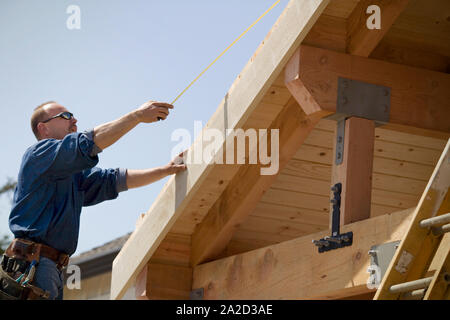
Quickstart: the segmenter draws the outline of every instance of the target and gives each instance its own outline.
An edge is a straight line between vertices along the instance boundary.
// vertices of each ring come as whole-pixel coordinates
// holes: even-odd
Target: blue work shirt
[[[94,143],[92,137],[93,131],[83,133],[70,133],[63,140],[49,139],[42,140],[27,149],[23,157],[14,194],[12,210],[9,219],[9,227],[16,238],[22,238],[45,244],[70,255],[76,251],[79,233],[80,215],[82,207],[94,205],[103,201],[117,198],[119,192],[126,190],[126,169],[102,169],[95,167],[99,160],[97,153],[102,151]]]

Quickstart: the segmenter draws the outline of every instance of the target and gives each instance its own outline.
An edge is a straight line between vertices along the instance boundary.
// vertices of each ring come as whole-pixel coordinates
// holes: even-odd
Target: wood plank
[[[343,18],[347,19],[354,9],[360,0],[334,0],[330,2],[330,3],[326,8],[323,13],[324,14],[336,17]]]
[[[266,191],[276,179],[276,175],[261,175],[261,165],[244,165],[202,222],[198,226],[192,236],[192,246],[191,265],[195,265],[213,258],[225,249],[232,236],[236,226],[246,219]],[[320,119],[306,117],[298,104],[292,99],[269,128],[279,130],[279,146],[277,150],[271,149],[271,153],[279,151],[279,171],[284,167]]]
[[[331,164],[324,164],[296,159],[292,158],[289,162],[285,168],[282,172],[284,174],[303,177],[330,182],[331,180]]]
[[[386,36],[390,41],[395,41],[400,44],[405,45],[409,45],[412,49],[419,48],[426,51],[450,57],[450,35],[448,27],[448,17],[450,13],[450,5],[448,1],[444,0],[425,1],[421,0],[410,0],[410,3],[405,11],[397,20],[392,27],[390,31]]]
[[[264,195],[261,200],[267,203],[271,203],[283,205],[320,211],[329,212],[329,204],[330,198],[326,195],[321,195],[309,194],[291,191],[283,190],[278,190],[271,188]]]
[[[445,147],[446,141],[450,138],[450,134],[444,135],[439,138],[430,137],[417,134],[410,134],[395,130],[391,129],[387,129],[384,127],[377,127],[375,130],[375,136],[376,140],[393,142],[406,145],[429,149],[438,150],[440,153]]]
[[[450,132],[450,91],[446,89],[450,86],[450,75],[442,73],[370,59],[302,45],[293,56],[286,68],[286,85],[307,114],[318,113],[324,116],[336,112],[338,79],[340,77],[391,87],[390,123],[441,131]]]
[[[347,224],[366,219],[370,217],[370,212],[372,189],[372,176],[374,147],[375,121],[354,117],[345,120],[345,138],[343,143],[342,158],[342,164],[337,164],[333,161],[331,188],[339,183],[343,186],[340,195],[340,222],[341,226]],[[334,198],[332,191],[329,191],[330,199]],[[334,212],[332,203],[330,206],[330,212]],[[332,229],[332,220],[330,216],[330,229]],[[333,154],[336,154],[336,142],[335,144]]]
[[[303,223],[296,223],[292,221],[288,221],[275,218],[258,217],[254,216],[249,216],[245,222],[238,227],[242,231],[248,231],[265,232],[272,235],[282,236],[286,236],[290,239],[296,238],[303,235],[308,234],[316,233],[320,231],[326,230],[327,225],[322,225]]]
[[[431,138],[418,136],[414,135],[404,134],[397,132],[383,129],[377,130],[377,127],[375,130],[375,139],[374,154],[381,157],[418,163],[433,166],[436,164],[442,151],[445,146],[445,140],[439,140]],[[329,148],[333,146],[335,138],[335,133],[314,129],[305,141],[305,145]],[[397,140],[409,142],[409,144],[403,144]],[[417,143],[415,145],[413,139],[417,139]],[[433,148],[426,145],[429,142]],[[396,139],[397,134],[400,138]],[[384,140],[380,139],[381,136]]]
[[[348,18],[348,35],[347,52],[353,55],[368,57],[380,42],[400,15],[404,10],[410,0],[379,0],[375,2],[372,0],[361,0]],[[368,7],[375,4],[380,8],[381,28],[379,29],[369,29],[367,26],[367,20],[369,16],[366,12]]]
[[[318,163],[331,165],[333,158],[333,152],[332,148],[328,148],[320,147],[304,144],[303,144],[293,157],[293,159],[300,160],[308,161]]]
[[[386,174],[392,176],[398,176],[411,178],[424,181],[427,181],[431,175],[433,171],[433,167],[431,166],[414,163],[413,162],[401,161],[393,159],[378,157],[374,157],[374,161],[373,168],[374,173]]]
[[[388,61],[392,63],[399,64],[441,72],[448,73],[450,69],[450,57],[440,54],[428,51],[421,47],[415,47],[414,45],[408,44],[405,45],[403,39],[393,39],[388,34],[371,53],[370,58]]]
[[[344,18],[334,17],[326,14],[322,14],[304,40],[303,44],[312,46],[336,51],[341,52],[346,52],[347,28],[347,20]]]
[[[321,232],[245,253],[200,265],[194,268],[193,288],[204,288],[204,299],[337,299],[368,292],[367,283],[368,277],[367,268],[371,260],[367,253],[372,245],[399,240],[403,235],[408,225],[413,210],[407,210],[362,221],[343,227],[343,232],[354,231],[354,241],[352,246],[320,254],[311,242],[327,235],[328,231]]]
[[[303,193],[325,196],[329,196],[330,186],[331,182],[295,176],[280,174],[276,181],[272,184],[271,189],[282,191],[293,191]],[[400,187],[400,191],[379,189],[373,187],[371,197],[372,203],[400,208],[408,208],[416,206],[424,189],[418,189],[416,194],[409,194],[402,191],[409,186],[401,184]],[[398,178],[390,178],[384,186],[382,187],[389,188],[389,184]],[[404,179],[400,182],[407,183],[414,182],[414,180],[408,179]],[[372,186],[378,185],[378,179],[377,183],[372,183]],[[425,185],[423,182],[421,185]]]
[[[241,128],[249,118],[285,65],[329,2],[329,0],[313,0],[309,1],[291,0],[269,34],[233,84],[219,107],[206,126],[206,128],[216,128],[225,132],[225,128]],[[149,210],[149,219],[144,219],[143,224],[128,240],[129,245],[126,250],[122,249],[114,261],[111,294],[111,299],[119,299],[149,260],[159,244],[174,224],[177,219],[188,206],[191,199],[195,198],[195,194],[214,167],[205,163],[201,165],[188,165],[187,171],[172,177],[164,187],[155,202]],[[200,147],[198,138],[188,151],[192,152]]]
[[[287,206],[263,202],[259,202],[256,207],[252,212],[251,216],[255,217],[259,217],[276,219],[288,221],[291,221],[298,224],[302,224],[318,226],[324,226],[328,224],[328,213],[323,211],[306,209],[304,208],[289,207]]]

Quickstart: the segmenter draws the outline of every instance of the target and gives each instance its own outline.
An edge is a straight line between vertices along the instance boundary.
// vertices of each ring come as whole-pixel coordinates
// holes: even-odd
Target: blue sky
[[[0,130],[1,159],[0,174],[0,186],[10,177],[16,180],[22,156],[26,148],[35,143],[29,123],[32,110],[43,101],[57,100],[76,115],[80,132],[115,119],[136,108],[148,100],[172,101],[187,85],[241,33],[275,2],[275,0],[209,0],[195,0],[191,1],[173,0],[156,1],[150,0],[74,0],[70,1],[60,0],[0,0],[0,96],[2,115]],[[172,131],[183,127],[194,134],[194,121],[202,121],[204,126],[215,111],[231,85],[271,28],[289,1],[283,0],[245,36],[177,102],[168,120],[160,123],[140,125],[100,155],[99,167],[141,169],[161,166],[170,160],[171,149],[179,143],[171,140]],[[82,209],[78,254],[133,231],[139,214],[148,210],[168,178],[151,185],[121,193],[118,199]],[[9,234],[8,221],[11,197],[1,196],[0,201],[0,235]],[[65,12],[69,5],[78,5],[81,11],[81,30],[69,30],[65,24],[70,15]]]

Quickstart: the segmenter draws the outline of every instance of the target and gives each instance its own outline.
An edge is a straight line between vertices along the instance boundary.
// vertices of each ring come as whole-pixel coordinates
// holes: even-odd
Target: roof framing
[[[368,32],[357,27],[365,23],[360,12],[368,2],[364,0],[291,0],[278,21],[234,83],[205,128],[219,129],[225,137],[226,129],[249,128],[280,128],[280,170],[320,119],[336,111],[337,80],[339,76],[392,87],[391,122],[382,127],[395,136],[414,134],[442,139],[449,136],[449,93],[444,90],[450,86],[449,75],[444,73],[448,56],[436,65],[428,61],[435,54],[434,50],[421,52],[411,57],[416,48],[403,48],[401,53],[409,53],[403,57],[387,57],[383,48],[392,46],[384,40],[398,36],[401,25],[396,26],[396,17],[404,23],[402,11],[406,8],[405,13],[417,7],[418,0],[375,0],[382,10],[384,25],[388,27],[379,32]],[[188,164],[188,170],[170,179],[114,262],[111,289],[111,299],[120,299],[139,272],[158,264],[158,270],[166,270],[166,263],[153,260],[165,243],[168,232],[179,233],[193,241],[189,246],[190,265],[194,267],[194,288],[203,286],[201,280],[213,276],[216,286],[206,282],[210,290],[208,298],[236,298],[253,296],[255,291],[263,298],[267,287],[256,285],[243,289],[252,279],[242,268],[237,270],[242,257],[257,274],[270,275],[272,279],[293,279],[294,275],[286,276],[275,269],[277,261],[272,259],[274,252],[280,256],[279,262],[298,251],[314,250],[310,240],[322,237],[322,232],[240,255],[198,265],[217,257],[227,245],[241,222],[245,220],[274,179],[258,175],[260,166],[238,165],[217,165],[212,162],[200,165]],[[348,265],[365,250],[369,244],[385,242],[387,234],[397,239],[403,234],[405,220],[410,211],[362,221],[352,225],[355,230],[370,234],[374,229],[381,233],[368,238],[357,238],[362,247],[344,248],[346,254],[330,253],[334,258],[313,257],[310,263],[303,261],[295,265],[306,274],[312,270],[312,265],[323,266],[336,261]],[[338,298],[368,292],[365,284],[366,270],[340,269],[338,264],[337,278],[346,279],[353,286],[335,282],[327,272],[326,277],[311,283],[297,283],[291,280],[292,295],[281,291],[266,297],[272,299],[278,294],[283,298],[295,297]],[[291,200],[292,196],[286,190],[276,193],[282,201]],[[190,155],[201,148],[201,135],[189,150]],[[230,272],[240,277],[242,283],[230,283]],[[147,282],[145,288],[150,289],[154,279],[143,275]],[[416,68],[417,66],[435,70],[439,72]],[[287,112],[294,114],[293,119],[288,118]],[[285,86],[285,75],[288,83],[289,91]],[[188,273],[189,266],[183,264]],[[306,294],[296,296],[299,291]]]
[[[330,0],[291,0],[271,31],[233,85],[217,110],[205,127],[218,129],[225,133],[225,128],[242,128],[263,97],[265,93],[281,72],[289,59],[328,4]],[[113,262],[113,271],[111,287],[111,299],[120,299],[140,271],[148,261],[179,216],[189,207],[189,203],[196,197],[202,183],[210,176],[215,174],[221,176],[213,170],[220,170],[219,166],[213,166],[209,163],[200,165],[188,165],[188,171],[171,178],[164,187],[145,217],[140,228],[136,230]],[[188,152],[193,152],[200,142],[201,137],[194,142]],[[231,178],[236,172],[238,168],[230,173]],[[225,183],[221,183],[225,189]]]

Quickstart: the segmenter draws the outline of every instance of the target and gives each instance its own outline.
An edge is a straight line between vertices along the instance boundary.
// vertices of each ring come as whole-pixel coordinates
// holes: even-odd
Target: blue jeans
[[[33,285],[50,292],[50,300],[63,300],[63,290],[64,286],[63,275],[61,271],[57,268],[56,263],[49,259],[41,256],[38,264],[36,270],[34,278]]]

